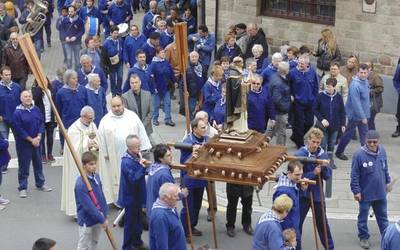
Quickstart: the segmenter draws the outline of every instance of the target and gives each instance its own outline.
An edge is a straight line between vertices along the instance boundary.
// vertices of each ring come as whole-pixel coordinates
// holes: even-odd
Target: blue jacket
[[[291,95],[294,96],[294,99],[304,105],[309,106],[313,105],[317,96],[319,88],[318,77],[314,69],[310,67],[306,71],[302,72],[295,68],[289,71],[288,78],[290,84],[291,90]]]
[[[102,183],[99,176],[97,174],[93,174],[87,176],[93,190],[93,192],[98,202],[99,208],[97,208],[91,199],[89,193],[85,184],[81,176],[78,177],[75,184],[75,190],[74,188],[77,211],[78,222],[79,226],[85,226],[89,227],[93,226],[97,224],[103,224],[107,217],[108,212],[108,208],[102,188]]]
[[[262,72],[263,81],[262,84],[263,87],[268,89],[271,77],[277,73],[277,67],[275,67],[272,63],[268,65]]]
[[[9,144],[8,140],[4,139],[0,133],[0,166],[4,166],[8,164],[11,158],[11,157],[8,151]]]
[[[307,146],[304,146],[295,152],[295,156],[310,157],[320,159],[329,159],[327,154],[320,146],[315,153],[308,152]],[[321,201],[320,196],[321,191],[318,184],[316,185],[310,185],[306,191],[300,191],[300,195],[305,198],[310,199],[310,192],[313,192],[314,201],[319,202]],[[318,176],[314,174],[314,170],[317,164],[311,163],[303,163],[303,170],[304,172],[303,177],[307,178],[311,180],[318,180]],[[324,167],[321,167],[321,179],[327,180],[331,177],[332,173],[332,169],[328,166]],[[323,187],[323,182],[322,185]]]
[[[141,25],[142,29],[142,32],[144,35],[146,27],[149,23],[151,23],[154,17],[155,13],[154,13],[150,10],[144,14],[143,18],[142,27]]]
[[[162,97],[169,90],[169,86],[170,82],[174,82],[173,83],[177,82],[177,79],[176,79],[172,68],[170,64],[167,60],[158,58],[159,57],[154,57],[149,67],[148,71],[150,75],[151,79],[151,85],[150,83],[151,92],[157,94]]]
[[[106,94],[103,88],[100,86],[98,90],[94,90],[89,87],[89,85],[86,85],[87,93],[87,101],[88,99],[87,105],[91,106],[93,109],[95,114],[95,118],[94,121],[97,127],[98,127],[101,119],[107,114],[106,99]]]
[[[166,31],[168,30],[166,30],[160,34],[160,46],[163,48],[165,48],[170,44],[174,42],[174,33],[171,34]]]
[[[267,210],[267,212],[262,215],[259,220],[256,226],[255,231],[253,238],[252,250],[284,250],[284,240],[282,234],[282,228],[280,224],[281,221],[277,218],[272,210]]]
[[[57,93],[56,98],[56,104],[57,108],[60,113],[61,118],[64,124],[65,128],[70,128],[68,127],[80,117],[80,112],[83,107],[87,105],[88,102],[87,91],[85,87],[79,84],[76,90],[71,89],[68,85],[64,85]]]
[[[326,129],[332,132],[339,131],[342,126],[345,126],[346,120],[344,106],[342,96],[335,91],[332,96],[325,91],[318,94],[316,101],[313,107],[313,112],[315,116],[320,122],[325,118],[329,123],[329,125]]]
[[[108,19],[114,23],[114,25],[118,25],[122,23],[130,23],[125,21],[127,17],[133,18],[132,17],[131,7],[124,3],[121,5],[113,4],[109,7],[108,14]]]
[[[170,167],[161,163],[156,162],[151,165],[148,170],[148,177],[146,186],[147,190],[147,199],[146,201],[147,215],[150,219],[153,204],[157,199],[159,196],[159,191],[161,186],[165,183],[175,183]]]
[[[241,50],[239,46],[235,43],[233,48],[228,47],[226,43],[224,43],[224,44],[220,46],[215,54],[215,60],[220,60],[223,56],[229,57],[231,63],[233,61],[234,57],[235,57],[239,56],[243,58],[243,55]]]
[[[365,119],[370,119],[370,104],[369,89],[369,85],[368,80],[361,80],[358,76],[354,76],[349,87],[348,98],[345,107],[346,113],[349,120],[358,121]]]
[[[127,92],[131,87],[129,82],[130,78],[131,75],[136,74],[138,75],[141,81],[141,89],[148,91],[150,91],[153,95],[154,93],[154,89],[152,93],[151,91],[150,84],[150,75],[148,72],[148,65],[146,65],[144,69],[140,68],[140,67],[136,62],[135,65],[131,68],[129,69],[125,83],[123,89],[123,93]]]
[[[298,60],[296,59],[291,59],[293,60],[288,60],[289,66],[289,68],[290,70],[297,67],[298,65]]]
[[[207,181],[203,180],[196,179],[188,176],[186,171],[181,170],[181,178],[183,187],[187,187],[188,189],[193,188],[198,188],[207,186]],[[192,145],[201,145],[205,144],[208,140],[208,136],[206,136],[202,138],[198,138],[192,133],[191,133],[187,135],[183,141],[183,143],[186,143]],[[181,164],[184,164],[192,155],[192,151],[181,150],[180,161]]]
[[[191,15],[188,19],[184,13],[182,16],[182,21],[186,22],[187,24],[187,33],[188,35],[196,33],[196,19],[192,16]]]
[[[214,108],[213,113],[211,119],[212,124],[215,121],[217,125],[224,124],[225,120],[226,109],[226,105],[225,98],[223,101],[222,97],[217,103]]]
[[[201,95],[201,91],[205,83],[205,79],[202,74],[202,67],[200,63],[196,65],[189,63],[189,65],[186,72],[187,86],[189,94],[190,97],[197,98]],[[196,66],[197,68],[197,73],[196,70]],[[182,88],[183,90],[183,85]]]
[[[211,82],[213,82],[214,81],[210,78],[209,78],[202,88],[202,92],[204,100],[203,106],[203,110],[208,113],[210,119],[213,115],[213,111],[217,102],[221,99],[221,91],[220,83],[217,83],[219,87],[214,86]]]
[[[79,16],[85,23],[87,17],[94,17],[98,19],[98,24],[100,27],[100,25],[103,21],[103,16],[99,9],[95,6],[94,6],[90,9],[86,6],[84,6],[80,8],[79,12]]]
[[[86,86],[88,83],[88,75],[91,73],[95,73],[99,75],[100,79],[100,84],[101,86],[104,90],[106,92],[108,88],[108,83],[107,78],[103,70],[100,68],[93,65],[91,71],[87,73],[84,71],[82,67],[77,71],[78,77],[78,83],[83,86]]]
[[[60,28],[60,32],[63,32],[63,36],[64,35],[63,39],[64,41],[66,37],[72,38],[70,37],[76,37],[76,40],[73,42],[69,42],[72,44],[81,44],[81,39],[85,31],[84,24],[83,20],[76,15],[72,20],[69,17],[62,19]]]
[[[140,50],[144,44],[147,40],[145,36],[141,34],[136,37],[134,37],[130,35],[126,37],[123,46],[123,59],[124,63],[129,63],[131,68],[136,62],[136,52],[139,48]]]
[[[352,161],[351,180],[350,186],[353,194],[361,193],[361,197],[362,201],[370,201],[386,199],[386,185],[390,183],[391,179],[389,175],[386,151],[382,145],[379,145],[377,153],[370,151],[365,145],[360,149],[354,153]]]
[[[65,34],[66,30],[64,30],[60,27],[62,27],[62,23],[63,23],[65,18],[66,19],[69,17],[64,17],[60,15],[57,19],[56,22],[56,28],[59,32],[59,37],[60,41],[64,41],[65,39]]]
[[[267,55],[265,54],[267,53],[263,53],[256,61],[257,65],[257,68],[256,73],[261,75],[264,70],[265,69],[267,68],[269,64],[269,60]]]
[[[151,209],[151,214],[149,224],[149,234],[150,250],[186,250],[186,240],[184,230],[181,222],[178,215],[176,208],[170,208],[166,206],[163,202],[158,199],[153,205]]]
[[[123,58],[123,42],[121,38],[119,38],[116,40],[112,39],[112,37],[110,36],[105,39],[103,47],[107,52],[108,57],[112,57],[118,54],[120,62],[122,62]]]
[[[14,112],[13,117],[13,132],[16,140],[16,144],[27,144],[32,145],[27,139],[29,137],[36,138],[39,134],[43,134],[44,130],[44,125],[43,116],[39,109],[35,106],[31,106],[30,108],[25,108],[22,104],[18,106]]]
[[[0,83],[0,116],[2,116],[4,121],[9,124],[11,124],[12,120],[13,114],[17,106],[21,103],[20,99],[21,89],[19,85],[15,83],[11,83],[10,87],[5,86],[3,82],[1,80]]]
[[[151,63],[156,51],[155,52],[155,48],[150,42],[148,38],[146,42],[147,43],[144,43],[141,49],[145,52],[146,56],[146,63],[149,64]]]
[[[57,78],[55,79],[51,82],[51,84],[53,88],[53,91],[56,95],[57,93],[64,85],[63,81]]]
[[[255,92],[251,90],[249,91],[247,99],[247,111],[248,119],[247,117],[248,128],[259,132],[263,134],[266,130],[268,119],[275,120],[275,113],[274,106],[270,98],[269,98],[267,90],[265,88],[261,88],[259,92]]]
[[[268,89],[269,95],[274,105],[275,112],[280,115],[288,113],[290,108],[291,102],[291,98],[290,87],[287,79],[278,74],[274,74],[270,79],[270,81]]]
[[[277,185],[276,186],[276,190],[273,195],[273,201],[278,197],[283,194],[287,195],[292,199],[293,203],[292,208],[286,218],[280,223],[283,230],[288,228],[292,228],[296,230],[296,233],[300,236],[299,232],[300,220],[300,190],[298,185],[290,180],[284,172],[280,177]]]
[[[119,191],[118,204],[124,207],[130,206],[136,208],[142,208],[146,203],[146,193],[145,172],[145,168],[140,164],[139,159],[137,155],[133,155],[127,152],[122,156],[121,165],[121,169],[120,184]]]
[[[199,59],[202,65],[210,65],[211,63],[211,59],[212,53],[215,47],[215,38],[214,34],[210,33],[209,33],[207,37],[203,38],[202,39],[198,33],[187,36],[188,37],[189,45],[192,45],[194,51],[197,51],[199,54]],[[197,37],[197,41],[193,43],[192,39],[193,37]]]
[[[400,223],[398,220],[397,222],[388,226],[385,230],[382,236],[381,245],[381,250],[396,250],[399,248],[400,242]]]
[[[393,84],[398,93],[400,94],[400,64],[398,64],[396,70],[395,74],[393,78]]]

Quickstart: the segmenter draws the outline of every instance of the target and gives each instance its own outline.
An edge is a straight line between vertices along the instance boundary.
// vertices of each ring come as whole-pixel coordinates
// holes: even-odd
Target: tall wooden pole
[[[68,135],[60,116],[58,111],[49,93],[48,86],[47,78],[44,72],[41,64],[36,52],[29,34],[26,34],[18,38],[21,48],[34,75],[39,86],[44,92],[50,102],[51,107],[55,115],[55,117],[69,149],[80,174],[87,188],[90,197],[96,208],[100,209],[99,204],[88,179],[85,171],[82,166],[81,162],[75,149]],[[113,249],[117,250],[118,248],[111,231],[108,227],[105,230],[105,231]]]
[[[319,245],[317,236],[316,221],[315,207],[314,204],[313,192],[310,189],[310,198],[312,214],[313,225],[313,229],[315,242],[316,250],[319,250]]]
[[[321,175],[319,172],[318,177],[318,182],[320,190],[320,200],[321,206],[322,218],[323,224],[325,249],[329,249],[328,235],[327,232],[327,223],[325,207],[325,200],[323,190],[323,188]]]

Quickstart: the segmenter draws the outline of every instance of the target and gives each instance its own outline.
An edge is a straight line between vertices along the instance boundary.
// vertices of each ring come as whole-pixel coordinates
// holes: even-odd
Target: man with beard
[[[143,50],[139,49],[138,49],[135,56],[136,58],[136,62],[129,70],[127,76],[127,80],[125,81],[122,93],[126,93],[127,91],[131,89],[130,83],[130,79],[131,75],[135,74],[138,75],[141,81],[141,89],[148,91],[150,91],[150,86],[149,88],[150,80],[150,75],[148,72],[148,65],[146,62],[146,54]]]
[[[141,145],[140,150],[142,151],[151,149],[151,145],[144,126],[139,117],[134,112],[124,108],[122,97],[116,96],[111,99],[111,109],[102,119],[99,126],[99,132],[102,150],[104,150],[104,157],[108,166],[110,166],[110,179],[112,186],[113,201],[117,201],[119,189],[121,158],[127,150],[125,142],[128,135],[137,135],[140,139]]]

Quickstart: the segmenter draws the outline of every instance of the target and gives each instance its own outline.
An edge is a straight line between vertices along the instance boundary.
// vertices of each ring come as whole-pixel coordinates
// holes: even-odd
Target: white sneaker
[[[43,187],[37,187],[37,190],[45,192],[51,192],[52,190],[53,189],[45,185],[41,186]]]
[[[19,193],[19,197],[22,198],[26,198],[27,196],[27,191],[25,190],[20,190]]]
[[[6,207],[7,206],[1,205],[0,206],[0,211],[4,210]]]
[[[0,197],[0,205],[6,205],[10,203],[10,200]]]

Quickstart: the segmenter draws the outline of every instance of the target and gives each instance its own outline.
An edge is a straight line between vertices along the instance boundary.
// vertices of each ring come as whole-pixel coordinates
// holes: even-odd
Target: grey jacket
[[[134,94],[132,90],[130,90],[123,94],[122,96],[125,108],[126,108],[136,113],[142,121],[143,124],[146,130],[147,135],[150,136],[153,132],[152,124],[151,120],[153,111],[153,109],[151,101],[151,93],[142,89],[140,92],[141,102],[141,116],[138,110],[138,108]]]

